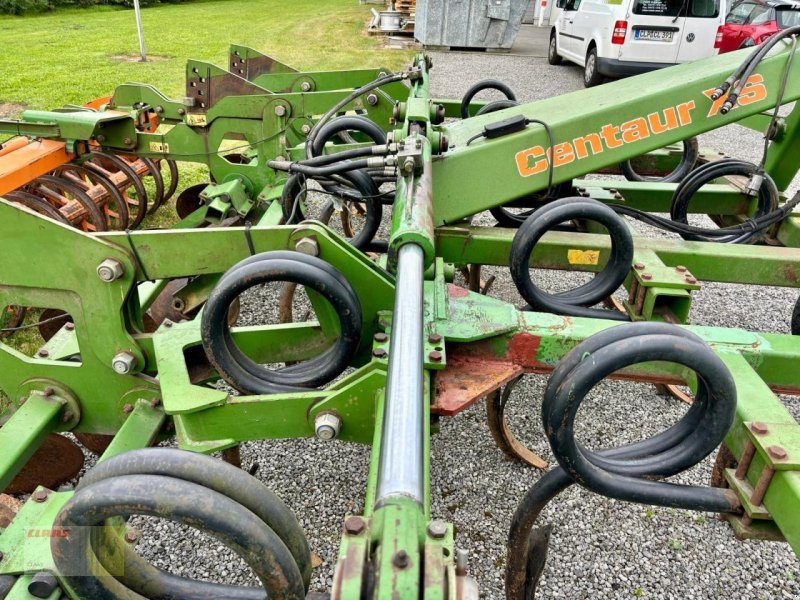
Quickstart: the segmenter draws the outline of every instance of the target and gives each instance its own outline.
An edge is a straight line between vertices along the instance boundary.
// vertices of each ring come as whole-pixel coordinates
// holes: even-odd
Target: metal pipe
[[[139,0],[134,0],[134,5],[135,17],[137,28],[138,38],[139,42],[141,59],[140,62],[147,62],[147,58],[146,53],[143,33],[143,29],[141,19],[141,13]]]
[[[399,248],[395,299],[390,342],[387,386],[384,408],[376,501],[376,507],[387,499],[398,496],[409,497],[421,503],[424,498],[424,460],[423,327],[423,299],[424,253],[420,246],[410,243]]]

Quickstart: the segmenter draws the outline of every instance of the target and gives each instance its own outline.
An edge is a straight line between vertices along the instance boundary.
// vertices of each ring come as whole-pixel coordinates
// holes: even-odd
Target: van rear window
[[[719,14],[719,0],[636,0],[633,9],[634,14],[646,16],[652,16],[675,17],[677,16],[693,18],[716,18]]]

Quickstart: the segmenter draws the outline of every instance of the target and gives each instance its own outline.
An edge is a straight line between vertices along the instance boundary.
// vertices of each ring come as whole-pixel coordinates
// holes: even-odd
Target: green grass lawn
[[[407,63],[411,52],[380,49],[380,38],[366,36],[365,25],[370,10],[355,0],[212,0],[147,8],[142,11],[147,52],[158,59],[148,63],[130,62],[115,57],[138,55],[138,44],[133,10],[108,7],[58,10],[50,14],[19,17],[0,16],[0,39],[5,40],[0,56],[0,102],[20,104],[39,109],[51,109],[68,103],[77,104],[112,92],[116,85],[130,81],[150,83],[172,98],[183,98],[185,60],[192,58],[226,66],[229,43],[243,44],[270,55],[298,69],[332,69],[380,66],[396,69]]]

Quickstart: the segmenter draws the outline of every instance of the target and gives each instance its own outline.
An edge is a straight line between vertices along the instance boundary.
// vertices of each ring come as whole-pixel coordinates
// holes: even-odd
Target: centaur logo
[[[620,125],[606,124],[597,132],[589,133],[569,141],[556,144],[551,151],[539,145],[518,152],[515,157],[519,174],[523,177],[529,177],[546,171],[552,159],[554,169],[594,155],[600,155],[608,149],[614,149],[672,130],[690,125],[694,121],[695,101],[691,100],[672,107],[624,122]],[[750,77],[739,98],[738,105],[745,106],[766,99],[767,91],[761,75],[756,74]],[[713,102],[707,117],[715,116],[726,99],[722,98]],[[710,89],[702,93],[710,99],[714,90]]]

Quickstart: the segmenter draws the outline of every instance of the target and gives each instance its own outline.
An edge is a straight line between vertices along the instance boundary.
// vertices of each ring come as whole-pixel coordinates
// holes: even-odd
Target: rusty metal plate
[[[112,441],[115,436],[111,435],[82,433],[75,433],[74,435],[83,446],[92,452],[98,455],[103,454]]]
[[[25,494],[32,493],[38,485],[54,490],[77,475],[80,471],[84,463],[84,455],[79,446],[67,438],[57,434],[50,434],[42,445],[29,460],[25,466],[4,491],[9,494]]]
[[[462,411],[519,375],[523,373],[523,367],[509,362],[481,360],[475,357],[451,356],[448,361],[446,369],[436,374],[435,385],[434,403],[431,407],[432,414],[452,416]]]

